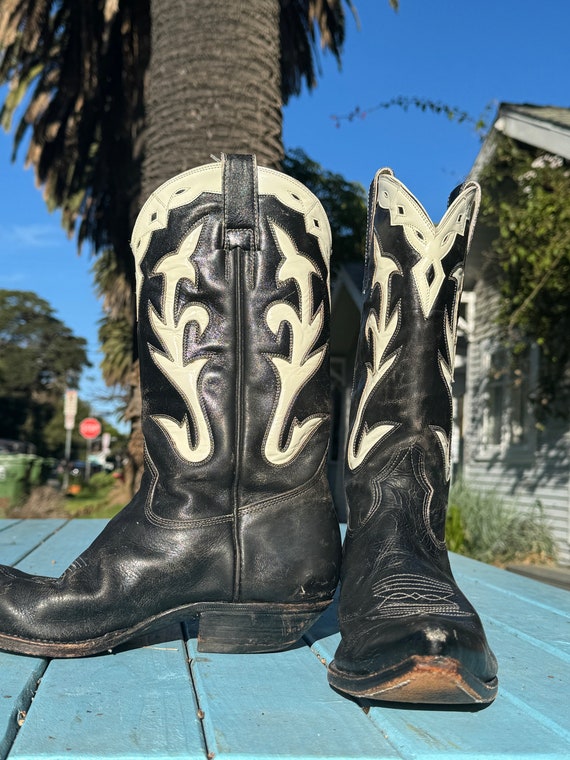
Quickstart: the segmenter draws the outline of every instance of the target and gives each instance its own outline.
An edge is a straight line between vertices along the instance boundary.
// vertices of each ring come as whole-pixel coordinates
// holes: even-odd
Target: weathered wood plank
[[[516,760],[565,760],[568,756],[568,741],[537,722],[514,704],[508,702],[503,693],[491,706],[480,712],[461,712],[457,710],[432,709],[428,710],[400,709],[389,710],[372,707],[369,714],[371,722],[381,728],[405,758],[417,760]]]
[[[46,662],[38,658],[22,657],[0,651],[0,758],[5,758],[18,731],[18,716],[27,711],[40,679],[46,669]],[[33,520],[10,520],[2,521],[0,535],[0,562],[11,565],[28,556],[65,525],[66,520],[42,519]]]
[[[261,760],[267,758],[403,758],[413,760],[567,760],[570,739],[567,691],[570,680],[570,593],[460,557],[451,558],[457,579],[481,614],[500,663],[500,690],[496,703],[478,712],[371,704],[367,715],[358,704],[329,689],[323,663],[331,659],[339,640],[336,610],[331,608],[308,635],[313,651],[303,644],[287,652],[265,655],[218,655],[197,653],[194,637],[187,643],[192,661],[189,675],[186,650],[178,628],[166,632],[164,641],[138,642],[113,654],[79,660],[52,661],[44,672],[43,660],[0,653],[0,759],[32,760],[69,757],[75,760],[100,757],[134,758],[206,758],[209,752],[224,760]],[[53,530],[56,520],[12,523],[0,532],[0,560],[4,560],[4,548],[22,557],[19,568],[35,573],[59,575],[102,529],[104,521],[74,520]],[[38,536],[39,522],[50,522],[52,530]],[[18,733],[17,711],[28,711],[22,727]],[[20,538],[5,539],[18,528]]]
[[[13,519],[3,518],[1,519],[0,520],[0,532],[9,528],[21,521],[21,519]]]
[[[22,559],[17,565],[20,570],[26,572],[56,577],[60,576],[80,553],[85,549],[98,534],[106,524],[108,520],[90,519],[78,519],[67,522],[63,527],[48,538],[30,554]]]
[[[570,618],[570,593],[566,590],[547,585],[537,580],[523,577],[494,566],[475,561],[463,556],[452,554],[451,560],[453,572],[460,583],[472,583],[474,589],[480,583],[484,595],[488,595],[488,588],[507,596],[518,596],[522,601],[531,603],[539,606],[543,605],[556,612]]]
[[[544,566],[517,564],[509,564],[506,568],[509,572],[513,572],[523,576],[567,590],[570,590],[570,569],[567,568]]]
[[[15,565],[50,536],[57,532],[67,521],[60,519],[33,519],[35,520],[12,521],[6,530],[0,531],[0,564],[9,565]]]
[[[187,760],[205,760],[204,740],[191,685],[184,642],[179,639],[141,648],[124,649],[116,653],[76,660],[55,660],[50,663],[10,753],[10,760],[44,760],[48,757],[81,760],[88,758],[154,759],[183,758]]]
[[[483,710],[472,712],[458,708],[416,708],[412,706],[390,705],[362,701],[361,706],[369,708],[368,718],[396,748],[403,758],[413,758],[419,760],[472,760],[476,758],[544,760],[562,760],[567,758],[570,741],[567,713],[567,673],[563,672],[551,680],[547,671],[552,669],[552,660],[544,667],[542,659],[533,663],[521,662],[520,651],[513,651],[512,636],[497,634],[493,643],[501,664],[499,695],[496,702]],[[339,638],[337,633],[314,641],[313,648],[317,654],[328,661],[333,657]]]
[[[550,653],[561,660],[561,665],[570,666],[570,636],[561,634],[563,630],[570,630],[570,592],[515,575],[511,581],[511,574],[491,566],[473,562],[456,556],[453,560],[456,576],[461,587],[485,619],[489,621],[488,634],[492,643],[493,628],[510,631],[515,640],[525,640],[528,645]],[[540,652],[528,651],[527,657],[540,657]]]
[[[13,742],[18,730],[18,719],[28,708],[38,683],[46,667],[46,663],[39,659],[22,657],[0,651],[0,760],[4,760]]]
[[[347,758],[395,758],[399,756],[380,730],[371,725],[362,710],[329,688],[326,678],[326,670],[306,645],[288,651],[272,654],[249,655],[207,654],[197,652],[194,640],[189,640],[191,666],[200,708],[203,713],[203,724],[208,753],[218,760],[257,760],[282,757],[292,760],[307,758]]]
[[[42,676],[47,666],[47,662],[39,658],[26,657],[0,652],[0,738],[0,758],[4,759],[8,753],[18,731],[18,716],[27,712]],[[20,562],[20,568],[36,573],[54,574],[54,565],[50,558],[46,561],[44,543],[54,539],[62,529],[74,524],[62,519],[33,519],[18,521],[1,521],[4,529],[0,533],[0,560],[3,564],[16,565]],[[78,550],[73,541],[66,540],[67,552],[72,554]],[[89,529],[92,535],[98,526],[93,524]]]

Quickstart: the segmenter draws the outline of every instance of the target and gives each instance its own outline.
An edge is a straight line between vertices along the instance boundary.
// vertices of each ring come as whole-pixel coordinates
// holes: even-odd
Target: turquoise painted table
[[[491,760],[513,758],[532,760],[570,759],[570,593],[460,557],[452,558],[457,578],[480,612],[500,664],[500,691],[496,702],[485,710],[415,709],[355,703],[328,688],[325,665],[333,655],[338,639],[334,609],[325,615],[302,644],[286,652],[263,655],[206,655],[197,652],[192,629],[179,627],[168,630],[160,641],[144,641],[112,653],[80,660],[49,661],[0,652],[0,759],[174,758],[242,760],[269,758],[377,758]],[[0,561],[28,572],[58,576],[100,530],[103,521],[91,520],[0,520]]]

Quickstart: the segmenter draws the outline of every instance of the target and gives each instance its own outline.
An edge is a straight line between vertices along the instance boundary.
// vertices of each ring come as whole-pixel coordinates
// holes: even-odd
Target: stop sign
[[[81,436],[85,439],[89,440],[97,438],[101,432],[101,425],[99,421],[95,418],[88,417],[82,420],[79,426],[79,431]]]

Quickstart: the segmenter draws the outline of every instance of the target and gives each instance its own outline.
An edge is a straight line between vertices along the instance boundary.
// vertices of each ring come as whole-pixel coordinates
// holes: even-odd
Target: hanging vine
[[[502,135],[498,138],[494,156],[480,177],[483,190],[482,221],[499,231],[493,242],[491,260],[500,271],[499,286],[502,295],[499,322],[504,337],[517,355],[523,353],[531,340],[541,348],[539,379],[532,398],[539,421],[551,416],[568,416],[570,388],[570,165],[563,158],[526,146]]]

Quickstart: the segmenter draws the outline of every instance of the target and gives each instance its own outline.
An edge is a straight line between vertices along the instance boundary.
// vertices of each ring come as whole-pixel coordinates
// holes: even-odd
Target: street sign
[[[80,422],[79,429],[80,434],[84,439],[88,440],[92,440],[96,438],[100,435],[101,431],[101,425],[99,421],[95,418],[88,417],[84,419]]]
[[[65,391],[64,402],[64,415],[75,415],[77,411],[78,394],[78,390],[71,390],[69,389]]]
[[[65,393],[64,400],[64,428],[66,431],[70,431],[74,429],[77,410],[78,394],[77,390],[71,390],[67,389]]]

